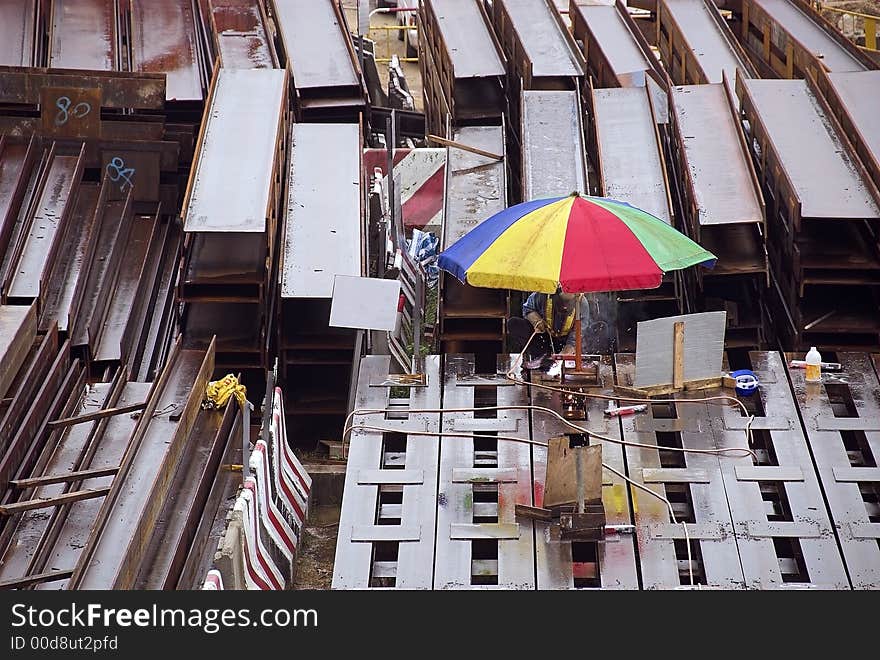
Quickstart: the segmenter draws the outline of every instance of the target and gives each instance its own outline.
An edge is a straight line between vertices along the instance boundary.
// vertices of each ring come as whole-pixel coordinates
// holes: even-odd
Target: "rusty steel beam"
[[[214,369],[214,343],[206,352],[180,348],[179,341],[159,379],[155,383],[146,408],[139,421],[136,432],[120,465],[120,470],[108,495],[105,499],[95,527],[97,534],[93,535],[79,559],[69,587],[77,589],[111,588],[130,589],[133,585],[167,495],[182,452],[197,415],[208,379]]]

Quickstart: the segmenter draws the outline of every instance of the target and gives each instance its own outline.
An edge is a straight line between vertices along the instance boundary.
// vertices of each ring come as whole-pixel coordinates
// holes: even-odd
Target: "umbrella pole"
[[[579,294],[576,300],[575,320],[574,322],[575,330],[575,371],[579,373],[583,371],[582,356],[582,338],[581,315],[581,299]]]

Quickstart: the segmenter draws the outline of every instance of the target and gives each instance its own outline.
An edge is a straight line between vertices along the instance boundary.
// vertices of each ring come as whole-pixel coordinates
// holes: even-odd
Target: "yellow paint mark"
[[[638,514],[638,501],[637,492],[634,486],[630,486],[631,494],[633,509],[634,514]]]
[[[623,514],[625,510],[625,490],[623,484],[616,484],[611,487],[614,506],[614,509],[617,514]]]

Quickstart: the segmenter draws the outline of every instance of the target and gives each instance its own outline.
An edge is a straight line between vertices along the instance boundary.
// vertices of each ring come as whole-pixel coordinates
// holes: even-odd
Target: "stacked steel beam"
[[[356,122],[366,109],[366,87],[345,17],[336,0],[271,0],[269,4],[277,29],[278,51],[291,76],[291,96],[298,121],[335,121]]]
[[[880,342],[880,318],[876,315],[880,298],[880,254],[876,239],[880,223],[880,194],[836,119],[810,80],[748,80],[739,78],[736,89],[741,98],[741,109],[767,203],[768,246],[773,278],[771,296],[776,312],[773,317],[784,346],[795,351],[814,346],[835,351],[864,347],[875,349]]]
[[[281,172],[285,161],[287,72],[276,69],[224,69],[219,69],[206,110],[207,120],[202,127],[183,212],[186,252],[179,279],[179,298],[186,303],[184,331],[193,344],[206,346],[216,333],[218,337],[218,366],[255,369],[267,367],[268,320],[272,315],[271,285],[276,253],[282,185]]]
[[[433,0],[422,4],[419,14],[422,38],[420,65],[424,87],[424,100],[429,131],[500,157],[505,157],[506,60],[482,4],[477,0]],[[506,291],[472,288],[445,274],[441,274],[438,308],[439,341],[445,352],[474,352],[491,367],[497,353],[503,350],[508,301]],[[507,205],[507,162],[456,148],[447,150],[448,173],[445,180],[442,247],[446,248],[479,223]]]
[[[756,348],[766,345],[768,324],[764,299],[769,277],[763,195],[738,120],[734,101],[726,85],[719,83],[674,87],[670,93],[672,133],[671,147],[687,233],[719,258],[712,270],[692,269],[684,275],[692,291],[694,308],[707,311],[715,309],[727,311],[726,347]]]

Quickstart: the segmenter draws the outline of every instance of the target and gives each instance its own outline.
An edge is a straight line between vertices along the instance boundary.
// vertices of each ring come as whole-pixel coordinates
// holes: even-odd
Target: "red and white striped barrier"
[[[253,472],[256,487],[255,494],[258,499],[258,508],[261,524],[273,542],[285,557],[288,563],[288,568],[292,568],[293,560],[296,550],[297,538],[293,530],[275,504],[271,495],[269,462],[267,446],[263,440],[258,440],[250,458],[250,466]]]
[[[248,589],[255,590],[283,590],[285,585],[283,576],[262,541],[258,525],[258,515],[256,503],[256,481],[251,476],[245,480],[243,489],[234,507],[242,513],[243,532],[245,541],[244,548],[245,579]]]
[[[446,149],[428,148],[418,149],[396,149],[394,156],[394,174],[400,176],[401,207],[404,225],[421,229],[429,224],[441,225],[445,182],[446,158]],[[363,155],[364,172],[372,172],[378,167],[384,175],[383,189],[388,191],[387,174],[387,151],[383,149],[365,149]]]
[[[202,590],[224,590],[222,575],[218,569],[211,569],[207,574],[203,585]]]
[[[295,524],[297,541],[307,518],[308,501],[312,480],[287,443],[286,424],[283,405],[283,394],[281,388],[275,387],[273,400],[272,423],[270,434],[276,491],[279,495],[283,506]]]

